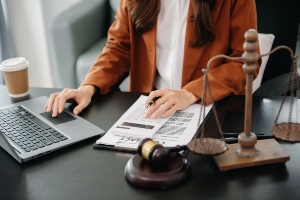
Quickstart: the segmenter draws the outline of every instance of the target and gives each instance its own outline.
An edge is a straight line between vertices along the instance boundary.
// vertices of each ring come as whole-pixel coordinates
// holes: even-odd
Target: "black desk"
[[[299,185],[300,179],[300,144],[282,143],[283,147],[291,155],[291,160],[285,164],[274,164],[220,172],[212,157],[200,156],[190,153],[188,157],[192,170],[192,176],[184,183],[166,190],[146,190],[132,186],[126,182],[123,174],[125,165],[132,154],[119,153],[110,151],[93,149],[92,145],[97,138],[93,138],[88,140],[65,148],[23,164],[20,164],[0,148],[0,199],[82,199],[120,199],[124,200],[143,199],[246,199],[266,199],[298,199],[300,195]],[[103,96],[95,96],[92,103],[81,115],[84,118],[107,131],[114,123],[141,94],[135,93],[128,93],[116,92]],[[30,88],[30,98],[48,94],[61,90],[40,88]],[[0,86],[0,106],[9,104],[14,101],[9,97],[5,86]]]

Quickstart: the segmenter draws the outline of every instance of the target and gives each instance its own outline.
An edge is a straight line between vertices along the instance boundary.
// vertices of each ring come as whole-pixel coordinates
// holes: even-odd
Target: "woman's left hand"
[[[150,107],[149,108],[144,117],[147,118],[151,117],[154,118],[161,116],[165,118],[168,117],[178,110],[182,110],[186,108],[200,99],[200,98],[195,95],[187,90],[186,89],[178,90],[173,90],[166,88],[158,90],[156,90],[151,92],[146,102],[145,101],[145,106],[147,107],[152,99],[156,97],[159,97],[157,101]]]

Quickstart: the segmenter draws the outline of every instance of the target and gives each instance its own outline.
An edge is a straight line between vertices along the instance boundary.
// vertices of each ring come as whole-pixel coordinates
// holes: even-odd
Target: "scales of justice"
[[[251,132],[252,112],[252,89],[253,75],[257,70],[256,62],[262,57],[267,56],[280,49],[284,49],[289,51],[293,62],[288,81],[278,113],[271,131],[275,138],[285,141],[296,142],[300,142],[300,124],[291,122],[295,85],[300,88],[297,69],[297,62],[298,56],[293,54],[293,52],[289,47],[283,46],[279,46],[275,48],[268,53],[263,55],[257,54],[258,44],[258,34],[256,30],[250,29],[245,33],[244,54],[240,57],[231,57],[224,55],[217,55],[211,58],[207,64],[207,68],[203,70],[205,76],[202,95],[202,105],[200,111],[200,120],[202,116],[204,122],[205,115],[206,95],[209,95],[210,102],[214,103],[212,92],[208,80],[208,74],[210,65],[215,59],[222,58],[232,60],[240,60],[244,61],[243,69],[246,75],[245,113],[244,118],[244,132],[240,133],[238,137],[238,143],[232,144],[228,144],[224,141],[224,137],[215,107],[215,104],[211,107],[222,139],[206,138],[204,132],[204,123],[195,134],[194,138],[185,146],[178,146],[167,150],[163,147],[150,139],[144,139],[139,146],[137,150],[139,155],[136,155],[130,159],[125,167],[124,175],[127,181],[135,185],[146,188],[155,188],[164,189],[179,183],[187,179],[190,174],[190,167],[186,158],[178,153],[173,156],[168,155],[171,153],[178,152],[184,149],[187,149],[196,154],[208,156],[212,155],[220,170],[224,171],[247,167],[276,163],[284,163],[290,160],[290,156],[286,153],[279,143],[274,139],[257,140],[256,134]],[[277,121],[286,98],[287,93],[290,87],[290,107],[288,121],[277,124]],[[154,164],[160,164],[165,166],[158,166]]]
[[[205,155],[212,155],[221,171],[225,171],[233,169],[275,163],[284,163],[290,160],[290,156],[286,153],[279,143],[275,139],[257,140],[256,134],[251,132],[252,114],[252,89],[253,75],[257,69],[256,63],[259,58],[269,55],[278,50],[283,49],[288,50],[293,61],[289,77],[280,107],[274,123],[274,126],[270,128],[274,137],[281,140],[292,142],[300,141],[300,124],[298,123],[291,122],[294,99],[294,93],[295,85],[300,89],[297,67],[297,62],[298,56],[293,54],[293,52],[289,47],[283,46],[278,46],[268,53],[263,55],[257,54],[258,44],[257,42],[258,36],[257,30],[251,29],[245,33],[244,54],[240,57],[229,57],[225,55],[218,55],[211,58],[207,64],[207,68],[203,70],[205,77],[203,88],[203,99],[205,99],[207,91],[211,102],[214,102],[210,88],[208,78],[208,74],[210,63],[219,58],[223,58],[231,60],[243,60],[244,62],[243,69],[246,74],[245,114],[244,117],[244,132],[240,133],[238,137],[238,143],[227,145],[224,141],[210,138],[204,138],[204,124],[201,133],[201,137],[195,137],[187,146],[192,152]],[[288,121],[277,124],[277,122],[287,95],[289,89],[291,90],[290,95],[290,107]],[[224,139],[219,120],[218,120],[215,106],[212,107],[219,130],[220,135]]]

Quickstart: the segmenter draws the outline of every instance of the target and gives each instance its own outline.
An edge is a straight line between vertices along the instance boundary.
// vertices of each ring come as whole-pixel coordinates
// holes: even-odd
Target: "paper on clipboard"
[[[178,145],[186,145],[192,139],[198,128],[199,124],[201,124],[203,120],[202,117],[200,120],[200,113],[201,105],[197,104],[193,104],[184,110],[177,111],[171,116],[153,136],[152,139],[158,142],[166,147],[172,147]],[[115,146],[115,148],[126,149],[137,149],[139,142],[143,140],[141,138],[118,136],[111,134],[111,129],[109,129],[106,134],[96,141],[96,144]],[[144,104],[148,97],[142,94],[137,101],[123,114],[113,127],[118,124],[125,119],[125,118],[142,104]],[[211,109],[212,105],[210,105],[205,107],[205,117]]]

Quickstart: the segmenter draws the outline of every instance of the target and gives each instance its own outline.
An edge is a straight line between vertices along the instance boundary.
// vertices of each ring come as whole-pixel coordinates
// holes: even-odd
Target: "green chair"
[[[51,61],[55,83],[55,87],[66,88],[77,88],[84,78],[87,72],[92,65],[99,54],[101,54],[102,50],[106,43],[108,29],[114,19],[115,12],[119,5],[119,0],[83,0],[54,17],[50,22],[48,26],[48,31]],[[119,82],[111,89],[118,89],[119,85],[124,90],[129,90],[126,83],[121,84],[128,75],[126,72]]]

